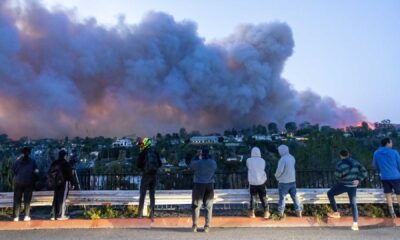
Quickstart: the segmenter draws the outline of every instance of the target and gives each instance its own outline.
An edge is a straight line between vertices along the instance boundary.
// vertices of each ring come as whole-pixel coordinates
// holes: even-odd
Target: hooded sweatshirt
[[[250,185],[261,185],[265,183],[267,179],[267,176],[265,170],[266,165],[265,160],[261,157],[261,153],[259,148],[257,147],[253,147],[251,151],[251,157],[247,159],[246,164],[246,165],[248,169],[248,180]]]
[[[396,180],[400,179],[400,157],[398,152],[397,151],[387,147],[381,147],[375,151],[373,159],[373,164],[380,175],[381,176],[381,180]]]
[[[281,159],[279,160],[277,169],[275,175],[275,176],[279,183],[291,183],[296,181],[295,174],[295,158],[289,153],[289,149],[288,146],[284,145],[280,145],[278,148],[279,154],[281,155]]]

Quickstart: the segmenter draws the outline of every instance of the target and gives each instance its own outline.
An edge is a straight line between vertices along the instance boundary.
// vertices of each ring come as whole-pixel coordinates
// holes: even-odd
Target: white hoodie
[[[278,148],[279,154],[281,155],[281,159],[279,160],[277,169],[275,175],[275,176],[279,183],[291,183],[296,181],[295,176],[295,158],[289,153],[289,149],[288,146],[284,145],[280,145]]]
[[[251,151],[251,157],[247,159],[246,164],[246,165],[248,169],[248,180],[250,185],[261,185],[265,183],[267,179],[267,174],[266,176],[265,168],[266,164],[264,159],[262,158],[261,157],[261,153],[259,148],[257,147],[253,147]]]

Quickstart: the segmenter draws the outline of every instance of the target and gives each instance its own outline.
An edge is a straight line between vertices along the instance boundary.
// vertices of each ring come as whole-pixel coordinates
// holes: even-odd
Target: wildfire
[[[374,130],[375,130],[375,125],[373,123],[365,121],[361,121],[359,122],[358,122],[356,126],[358,127],[362,127],[363,122],[367,123],[369,129]]]

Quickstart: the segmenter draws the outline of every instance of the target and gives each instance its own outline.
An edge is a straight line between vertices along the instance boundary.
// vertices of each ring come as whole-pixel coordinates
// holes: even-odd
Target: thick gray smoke
[[[297,92],[281,75],[286,60],[293,53],[294,41],[290,27],[284,23],[277,22],[254,25],[242,25],[230,36],[220,41],[208,44],[197,34],[196,24],[189,21],[176,22],[169,14],[154,12],[147,14],[139,24],[132,25],[121,22],[110,29],[97,24],[95,19],[78,22],[73,12],[62,10],[49,11],[35,1],[27,1],[25,8],[18,8],[5,1],[0,4],[0,132],[8,133],[11,137],[28,136],[37,137],[50,136],[100,135],[117,136],[133,133],[150,135],[160,132],[175,131],[181,127],[208,132],[219,131],[229,127],[246,127],[253,124],[275,122],[282,124],[289,121],[319,123],[337,127],[356,123],[364,118],[357,110],[337,105],[333,99],[319,96],[311,91]]]

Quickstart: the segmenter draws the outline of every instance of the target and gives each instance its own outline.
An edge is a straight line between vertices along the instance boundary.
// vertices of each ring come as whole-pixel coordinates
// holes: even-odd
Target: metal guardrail
[[[66,202],[70,205],[103,205],[107,204],[114,205],[138,205],[139,195],[139,191],[135,190],[120,191],[117,190],[113,191],[71,191]],[[192,190],[169,190],[163,191],[156,191],[156,205],[190,205],[192,197]],[[250,197],[248,189],[216,189],[214,196],[214,204],[248,204]],[[325,204],[329,203],[327,192],[330,189],[304,189],[300,188],[296,190],[300,201],[304,204]],[[358,189],[357,198],[357,203],[385,203],[385,196],[381,189]],[[49,191],[44,191],[40,192],[34,192],[32,202],[32,206],[51,206],[53,198],[53,192]],[[0,194],[0,207],[12,207],[13,203],[13,192],[4,192]],[[270,203],[278,203],[278,189],[267,189],[268,199]],[[347,193],[335,197],[338,204],[349,204]],[[287,203],[292,204],[291,199],[287,195]],[[149,204],[149,200],[147,196],[145,204]]]

